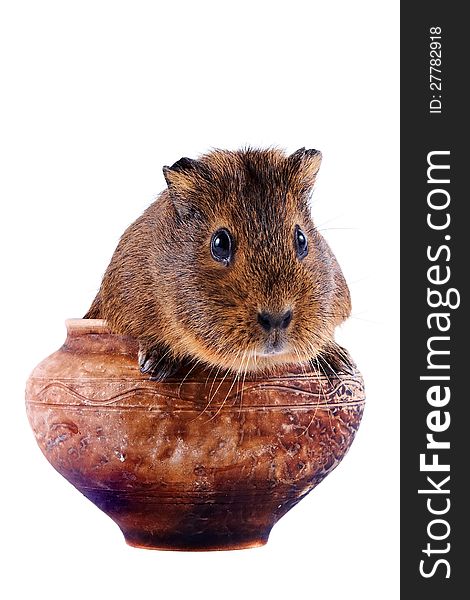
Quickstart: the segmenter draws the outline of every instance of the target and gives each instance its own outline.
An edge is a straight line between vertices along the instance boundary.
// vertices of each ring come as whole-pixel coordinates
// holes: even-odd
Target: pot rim
[[[112,332],[104,319],[89,319],[71,318],[65,320],[66,329],[68,333],[79,334],[111,334]]]
[[[65,320],[67,332],[67,342],[72,343],[72,340],[78,336],[94,335],[112,336],[118,344],[124,344],[124,354],[129,352],[129,344],[132,344],[132,352],[137,351],[133,346],[138,340],[128,335],[117,333],[110,328],[105,319],[96,319],[70,318]],[[267,380],[294,376],[297,377],[304,375],[311,377],[314,373],[316,378],[326,380],[331,383],[328,375],[317,370],[313,371],[303,369],[297,365],[275,368],[272,373],[258,374],[247,374],[246,381],[256,381],[259,379]],[[362,375],[356,366],[353,373],[340,373],[343,377],[356,379],[362,382]],[[110,350],[111,353],[116,352],[116,347]],[[296,368],[302,369],[297,373]],[[231,377],[226,380],[230,382]],[[341,376],[337,379],[341,380]]]

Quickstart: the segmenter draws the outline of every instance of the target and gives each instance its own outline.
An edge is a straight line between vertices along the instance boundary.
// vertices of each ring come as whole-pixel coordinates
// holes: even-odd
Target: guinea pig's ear
[[[194,213],[197,203],[198,191],[202,182],[209,180],[209,175],[207,167],[200,161],[184,157],[175,162],[172,166],[163,166],[163,173],[175,208],[180,217],[187,218]]]
[[[321,163],[322,155],[320,150],[300,148],[287,158],[290,168],[296,177],[309,189],[314,185]]]
[[[198,168],[198,161],[185,157],[184,156],[171,166],[163,166],[163,173],[168,186],[171,187],[181,185],[186,181],[191,174],[196,172]]]

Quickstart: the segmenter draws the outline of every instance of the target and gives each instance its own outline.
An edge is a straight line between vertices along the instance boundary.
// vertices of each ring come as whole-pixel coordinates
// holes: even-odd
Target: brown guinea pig
[[[334,342],[334,329],[350,314],[350,294],[341,270],[331,250],[312,222],[308,201],[322,160],[320,151],[300,149],[288,157],[279,149],[248,149],[238,151],[213,151],[195,160],[183,158],[163,170],[168,187],[123,234],[104,276],[99,292],[85,318],[104,318],[113,331],[139,338],[139,364],[141,371],[158,380],[169,377],[187,360],[238,373],[265,370],[277,365],[310,363],[328,372],[349,369],[348,354]]]

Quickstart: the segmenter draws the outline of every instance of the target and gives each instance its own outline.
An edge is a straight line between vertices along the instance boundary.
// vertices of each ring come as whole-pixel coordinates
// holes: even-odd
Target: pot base
[[[194,498],[194,494],[166,490],[166,495],[161,492],[129,492],[92,489],[82,487],[82,492],[96,505],[109,515],[120,528],[128,545],[140,548],[185,551],[230,550],[257,547],[266,544],[273,525],[292,505],[293,501],[287,498],[262,501],[254,495],[250,500],[236,492],[219,494],[212,492],[209,498]]]
[[[236,536],[222,536],[210,535],[196,536],[192,539],[185,536],[174,536],[169,539],[164,540],[158,536],[154,536],[150,534],[144,536],[142,533],[132,534],[122,530],[126,542],[129,546],[141,549],[169,551],[187,551],[191,552],[206,551],[221,551],[240,550],[260,547],[266,545],[269,537],[269,532],[265,537],[239,538]]]

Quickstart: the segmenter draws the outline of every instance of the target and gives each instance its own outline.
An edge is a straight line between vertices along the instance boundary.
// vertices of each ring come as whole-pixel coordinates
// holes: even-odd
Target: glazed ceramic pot
[[[266,544],[272,526],[335,468],[351,445],[360,422],[364,405],[363,383],[359,373],[329,379],[322,373],[295,368],[277,372],[265,377],[249,376],[242,382],[206,371],[194,369],[179,373],[171,380],[155,382],[140,374],[137,364],[137,341],[131,338],[112,334],[101,320],[68,320],[66,344],[36,367],[28,380],[26,392],[27,414],[41,451],[56,470],[119,525],[128,544],[144,548],[193,550],[246,548]]]

